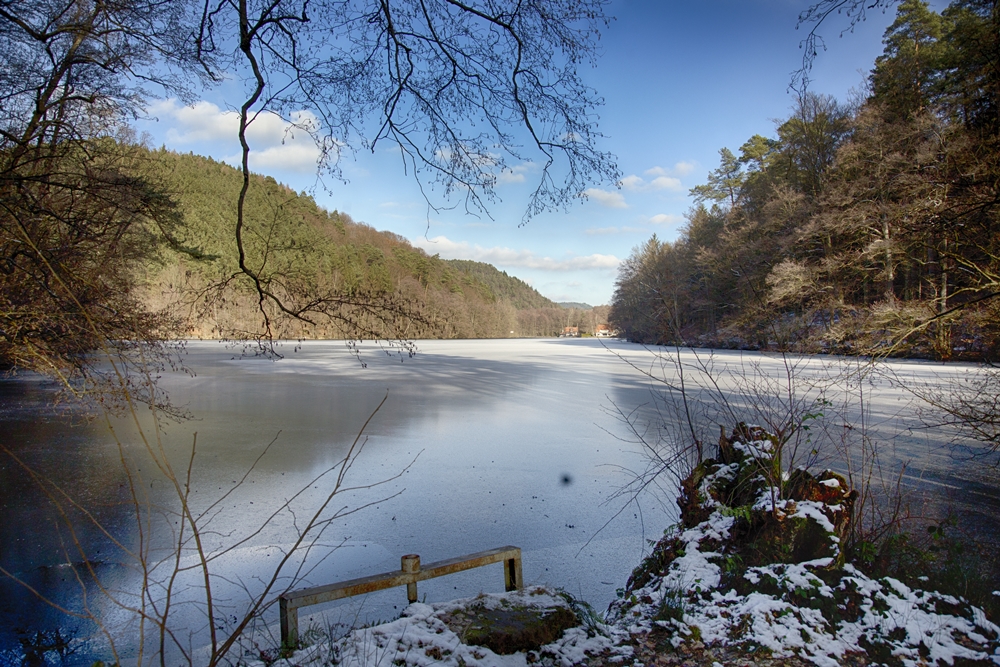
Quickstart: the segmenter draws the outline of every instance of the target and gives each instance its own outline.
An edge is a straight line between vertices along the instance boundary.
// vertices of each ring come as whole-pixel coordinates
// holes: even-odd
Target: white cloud
[[[497,174],[497,183],[501,185],[515,183],[523,183],[526,179],[526,174],[534,168],[534,163],[527,161],[510,168],[504,169]]]
[[[308,131],[319,129],[318,119],[310,111],[297,111],[287,120],[274,113],[263,113],[253,117],[247,128],[247,137],[251,147],[250,162],[254,169],[310,172],[315,170],[321,153]],[[224,160],[236,164],[240,161],[238,149],[239,114],[235,111],[222,109],[213,103],[202,100],[190,106],[181,106],[175,98],[156,102],[147,110],[149,114],[170,125],[166,133],[166,139],[171,146],[212,143],[226,145],[228,155]],[[210,152],[201,147],[200,152]]]
[[[628,206],[622,194],[618,192],[611,192],[595,188],[589,188],[583,192],[584,196],[591,199],[604,206],[612,208],[627,208]]]
[[[619,185],[627,190],[636,191],[641,189],[645,185],[645,181],[640,177],[636,175],[628,175],[619,181]]]
[[[180,106],[174,98],[157,103],[149,109],[150,114],[165,119],[172,120],[176,124],[168,129],[166,136],[170,142],[183,144],[210,141],[217,141],[228,138],[235,139],[239,125],[239,115],[234,111],[223,111],[216,105],[206,101],[200,101],[191,106]]]
[[[667,225],[680,223],[684,220],[683,216],[672,214],[658,214],[649,218],[649,222],[653,224],[665,224]]]
[[[655,190],[661,190],[682,191],[682,186],[680,180],[674,177],[664,176],[659,176],[649,183],[649,188]]]
[[[497,183],[503,185],[501,184],[521,183],[525,181],[525,176],[523,172],[516,172],[512,170],[502,170],[497,176]]]
[[[319,158],[319,152],[315,145],[310,142],[310,146],[299,143],[274,146],[261,150],[251,150],[249,158],[250,165],[255,169],[266,171],[270,169],[304,172],[314,171],[317,167],[317,162]]]
[[[659,166],[652,167],[643,173],[647,176],[656,177],[669,176],[682,177],[691,173],[695,168],[695,164],[691,162],[682,161],[674,164],[674,166],[669,170]]]
[[[657,175],[652,181],[646,182],[642,177],[633,174],[625,177],[619,181],[619,186],[629,191],[640,192],[662,190],[681,191],[682,187],[680,180],[675,177],[665,175],[662,169],[657,167],[651,170],[647,170],[646,175],[653,175],[659,172],[663,172],[663,175]]]
[[[442,235],[431,239],[420,238],[412,241],[413,245],[421,248],[431,254],[438,254],[445,259],[469,259],[490,263],[498,266],[524,268],[553,271],[596,270],[615,269],[621,261],[613,255],[596,254],[563,259],[556,259],[548,257],[541,257],[529,250],[517,250],[505,247],[497,247],[485,248],[479,245],[453,241]]]
[[[673,170],[676,175],[680,176],[684,176],[689,174],[694,171],[695,167],[694,163],[682,161],[675,164]]]

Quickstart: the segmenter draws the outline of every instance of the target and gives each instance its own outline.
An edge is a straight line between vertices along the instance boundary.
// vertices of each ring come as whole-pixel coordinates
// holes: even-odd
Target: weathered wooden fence
[[[281,636],[283,646],[294,646],[298,639],[298,609],[304,607],[394,587],[406,585],[408,599],[411,603],[417,601],[417,582],[495,563],[504,563],[504,580],[506,592],[523,588],[521,549],[513,546],[506,546],[428,564],[422,568],[419,555],[402,555],[400,570],[326,585],[286,592],[279,597]]]

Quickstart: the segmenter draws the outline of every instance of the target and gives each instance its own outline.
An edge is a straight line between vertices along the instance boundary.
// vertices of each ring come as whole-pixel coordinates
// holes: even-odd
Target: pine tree
[[[925,0],[904,0],[898,7],[896,19],[887,29],[883,36],[884,54],[877,58],[871,79],[875,99],[884,104],[889,118],[907,119],[913,114],[921,112],[929,103],[938,84],[944,51],[944,46],[941,41],[944,31],[944,22],[941,16],[930,9]]]

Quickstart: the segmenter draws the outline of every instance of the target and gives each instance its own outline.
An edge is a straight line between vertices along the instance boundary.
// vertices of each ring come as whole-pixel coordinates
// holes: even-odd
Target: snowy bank
[[[761,429],[740,425],[729,438],[721,438],[718,457],[701,463],[682,484],[680,525],[666,534],[633,573],[621,599],[612,605],[608,619],[635,636],[653,633],[661,646],[665,643],[676,648],[690,643],[739,649],[740,654],[774,658],[790,657],[823,667],[845,664],[926,665],[1000,665],[1000,629],[986,618],[985,612],[960,599],[930,591],[912,590],[893,578],[874,580],[845,561],[841,545],[850,523],[855,495],[840,475],[827,471],[815,476],[801,469],[784,475],[774,462],[775,439]]]
[[[351,667],[452,665],[458,667],[642,665],[754,665],[834,667],[838,665],[933,666],[1000,665],[1000,629],[964,599],[910,588],[892,578],[873,579],[846,561],[842,545],[849,530],[856,493],[834,472],[783,471],[775,455],[780,443],[765,431],[740,424],[730,437],[721,436],[717,457],[700,463],[681,484],[681,522],[665,534],[634,572],[603,620],[567,595],[540,587],[437,604],[412,604],[393,622],[353,631],[341,639],[322,642],[294,653],[279,665],[343,665]]]
[[[322,642],[297,652],[275,666],[342,665],[346,667],[404,666],[425,667],[436,665],[460,667],[524,667],[529,664],[570,666],[590,664],[631,664],[628,636],[590,617],[568,596],[540,587],[530,587],[525,590],[432,604],[414,603],[408,606],[397,620],[367,628],[357,629],[337,641]]]

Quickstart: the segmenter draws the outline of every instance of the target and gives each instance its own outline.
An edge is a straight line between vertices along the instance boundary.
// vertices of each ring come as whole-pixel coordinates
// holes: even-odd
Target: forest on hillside
[[[86,394],[91,382],[115,387],[171,360],[177,337],[198,336],[244,340],[266,354],[274,337],[374,338],[402,343],[417,337],[555,335],[568,315],[539,304],[529,310],[551,313],[523,328],[513,299],[475,276],[413,248],[400,239],[319,209],[305,197],[250,172],[251,150],[264,152],[254,122],[275,120],[314,142],[317,174],[338,177],[340,155],[379,144],[398,147],[409,175],[446,196],[459,187],[471,211],[483,213],[496,194],[497,175],[526,160],[539,163],[538,183],[525,206],[525,218],[563,207],[589,186],[618,179],[612,154],[599,150],[595,108],[601,100],[576,74],[579,62],[596,60],[599,31],[606,23],[604,0],[537,6],[517,2],[480,8],[442,0],[430,11],[427,3],[314,2],[220,3],[213,10],[184,0],[111,2],[4,0],[0,14],[0,354],[0,369],[41,371]],[[242,146],[234,169],[211,161],[147,150],[133,128],[135,119],[151,119],[159,102],[187,105],[210,99],[221,100],[237,122],[230,137]],[[379,42],[404,50],[406,66],[376,57]],[[451,76],[455,61],[440,57],[442,47],[463,61],[464,77]],[[114,358],[114,373],[96,363]],[[526,146],[520,132],[529,132],[535,143]]]
[[[313,324],[303,319],[275,317],[270,326],[276,338],[467,338],[558,335],[565,326],[579,326],[592,333],[594,315],[588,311],[563,309],[522,281],[485,263],[463,260],[444,260],[415,247],[395,233],[379,231],[340,212],[323,210],[307,193],[298,193],[268,177],[256,176],[247,201],[246,256],[249,263],[270,280],[269,287],[283,294],[303,295],[333,293],[346,298],[334,317]],[[196,155],[137,149],[139,167],[169,195],[179,217],[173,244],[166,244],[145,268],[144,301],[152,312],[169,312],[181,336],[197,338],[240,338],[260,327],[261,308],[256,291],[231,279],[239,273],[233,245],[236,203],[243,175],[227,164]]]
[[[956,0],[938,14],[921,0],[904,0],[883,39],[884,47],[858,99],[846,103],[816,93],[801,94],[791,116],[777,125],[775,136],[754,135],[735,152],[723,147],[719,166],[692,193],[696,201],[676,242],[653,237],[636,248],[620,268],[610,318],[623,334],[633,341],[738,348],[885,354],[938,358],[997,359],[1000,354],[1000,122],[1000,6],[988,0]]]

